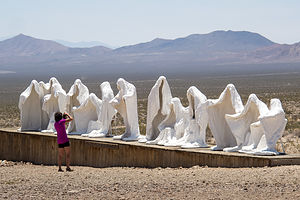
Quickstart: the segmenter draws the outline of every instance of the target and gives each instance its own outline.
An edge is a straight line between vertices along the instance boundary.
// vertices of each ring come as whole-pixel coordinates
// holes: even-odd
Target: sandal
[[[65,172],[60,168],[59,167],[58,172]]]

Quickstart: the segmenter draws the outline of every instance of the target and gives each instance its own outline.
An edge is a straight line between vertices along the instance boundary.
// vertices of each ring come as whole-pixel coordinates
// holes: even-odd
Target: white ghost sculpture
[[[41,130],[42,126],[42,106],[43,92],[42,92],[39,84],[36,80],[32,80],[30,85],[26,88],[26,90],[21,93],[19,100],[19,104],[21,123],[21,131],[37,131]]]
[[[227,114],[226,113],[225,118],[230,129],[236,140],[237,146],[224,148],[223,150],[229,152],[235,152],[241,150],[243,146],[245,146],[249,145],[249,142],[253,144],[253,142],[257,145],[262,135],[260,135],[258,141],[254,142],[256,139],[255,138],[255,134],[253,135],[250,129],[251,125],[259,121],[259,117],[264,115],[269,112],[269,110],[265,103],[259,100],[255,94],[251,94],[248,99],[243,111],[241,113],[231,114],[233,115]],[[253,149],[254,147],[250,148]]]
[[[180,138],[182,138],[184,134],[186,128],[188,124],[188,114],[189,116],[188,108],[183,107],[179,98],[175,97],[176,98],[172,98],[170,104],[169,103],[170,110],[169,114],[167,116],[159,126],[160,133],[156,139],[151,141],[147,141],[146,144],[155,144],[167,146],[180,146],[181,144]]]
[[[233,114],[242,112],[244,107],[241,100],[240,96],[237,91],[233,84],[228,84],[218,99],[208,99],[208,108],[207,106],[209,126],[214,137],[216,141],[216,145],[210,149],[215,150],[222,150],[227,147],[233,147],[237,145],[234,137],[225,119],[225,114]]]
[[[169,105],[172,97],[170,88],[168,83],[165,77],[164,76],[160,76],[153,87],[152,88],[149,95],[148,94],[147,114],[146,135],[145,139],[140,139],[139,142],[144,142],[154,140],[157,138],[160,132],[158,128],[160,124],[166,117],[169,113],[170,111],[170,107]]]
[[[191,148],[208,147],[205,140],[206,140],[206,130],[208,122],[207,104],[207,100],[206,96],[199,91],[194,85],[187,90],[187,96],[189,104],[189,108],[188,106],[189,112],[189,124],[185,131],[184,137],[182,138],[183,142],[181,143],[181,147],[184,148]]]
[[[98,118],[97,122],[93,121],[90,122],[88,130],[88,134],[81,136],[87,136],[92,138],[103,137],[108,137],[112,136],[111,123],[113,117],[116,113],[116,109],[109,103],[114,97],[113,91],[109,83],[110,82],[103,82],[100,86],[101,91],[102,95],[102,101],[98,114]]]
[[[92,130],[98,129],[100,128],[100,124],[98,120],[98,116],[100,112],[102,101],[93,93],[92,92],[89,96],[80,106],[73,109],[74,118],[75,119],[76,134],[84,134],[88,133]]]
[[[51,93],[51,90],[54,84],[59,84],[58,80],[54,77],[50,78],[50,79],[48,83],[45,83],[42,81],[39,82],[40,90],[43,97],[46,95]],[[49,122],[50,119],[48,114],[47,113],[47,112],[42,109],[42,117],[41,126],[41,130],[46,130],[48,126]]]
[[[285,129],[287,121],[285,118],[285,114],[279,99],[271,99],[270,106],[270,110],[266,113],[260,115],[257,122],[251,124],[250,128],[251,132],[251,136],[249,140],[249,145],[244,147],[238,152],[260,155],[276,155],[280,154],[276,150],[276,144],[277,140],[281,137]]]
[[[42,109],[47,113],[49,120],[48,125],[46,130],[42,130],[42,132],[56,132],[54,125],[55,122],[54,115],[56,112],[60,112],[62,113],[66,112],[66,107],[67,99],[66,92],[63,90],[61,85],[57,82],[52,85],[50,89],[51,91],[51,93],[44,96],[43,101]]]
[[[48,83],[43,83],[45,82],[41,81],[39,83],[41,90],[41,91],[43,94],[44,95],[50,94],[51,92],[51,88],[52,88],[54,84],[59,84],[58,80],[54,77],[50,78],[50,79]]]
[[[73,110],[80,106],[83,102],[84,103],[89,96],[89,91],[87,87],[82,83],[80,79],[76,79],[74,83],[67,94],[67,111],[73,118],[73,119],[69,124],[67,131],[70,134],[79,134],[81,133],[77,131],[76,126],[76,120],[80,120],[75,117],[74,118]]]
[[[119,91],[117,95],[110,101],[111,105],[118,111],[123,118],[126,128],[125,133],[119,136],[114,136],[114,139],[119,139],[127,141],[134,141],[140,139],[141,139],[139,128],[138,119],[137,102],[137,98],[136,89],[134,85],[126,81],[122,78],[119,78],[117,82],[117,87]]]

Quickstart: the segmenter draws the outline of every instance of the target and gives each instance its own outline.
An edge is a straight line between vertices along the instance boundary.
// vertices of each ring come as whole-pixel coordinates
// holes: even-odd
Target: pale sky
[[[47,0],[0,0],[0,37],[13,36],[21,33],[43,39],[60,39],[73,42],[84,41],[98,41],[115,46],[120,46],[149,41],[157,37],[161,38],[172,39],[180,37],[185,37],[191,34],[200,33],[208,33],[217,30],[233,30],[237,31],[242,30],[256,32],[261,34],[274,42],[291,44],[300,41],[300,0]]]

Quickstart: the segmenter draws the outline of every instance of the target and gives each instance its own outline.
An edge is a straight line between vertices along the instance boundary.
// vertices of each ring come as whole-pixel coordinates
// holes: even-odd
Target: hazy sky
[[[70,41],[100,41],[115,46],[119,46],[138,43],[148,41],[158,37],[172,39],[185,36],[196,33],[206,33],[217,30],[245,30],[259,33],[275,42],[282,43],[294,43],[300,41],[300,0],[146,0],[44,0],[0,0],[0,37],[16,35],[20,33],[43,39],[60,39]]]

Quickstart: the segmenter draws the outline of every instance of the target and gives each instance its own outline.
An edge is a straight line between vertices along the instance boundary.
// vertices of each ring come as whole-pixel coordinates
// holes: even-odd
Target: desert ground
[[[0,174],[0,198],[3,199],[300,199],[300,166],[290,166],[255,168],[212,168],[195,166],[191,168],[156,168],[152,169],[142,168],[122,168],[118,167],[110,168],[97,168],[73,166],[74,172],[57,172],[57,166],[48,166],[34,165],[30,163],[17,163],[9,161],[1,161]]]
[[[118,167],[108,168],[98,168],[74,166],[74,172],[57,173],[57,166],[51,166],[35,165],[30,163],[7,161],[1,160],[0,165],[0,199],[267,199],[300,199],[300,166],[290,166],[255,168],[212,168],[195,166],[191,168],[156,168],[152,169],[142,168],[122,168]],[[224,76],[204,77],[197,79],[168,79],[174,97],[179,97],[184,105],[187,106],[186,92],[189,87],[194,85],[209,98],[217,98],[221,93],[228,83],[234,83],[245,104],[250,93],[254,93],[269,106],[270,98],[279,98],[284,108],[288,122],[284,135],[277,145],[277,150],[283,152],[281,141],[287,154],[300,154],[300,72],[286,74],[282,73],[273,74],[238,76]],[[20,126],[18,103],[19,94],[29,85],[31,79],[12,82],[0,82],[0,128],[16,128]],[[139,123],[142,134],[145,134],[147,102],[147,96],[156,80],[146,80],[142,81],[131,81],[137,87],[138,101]],[[104,79],[100,80],[89,80],[83,81],[88,87],[90,91],[101,97],[99,86]],[[124,129],[122,120],[119,115],[116,120],[112,122],[113,134],[120,134]],[[59,80],[67,92],[74,80]],[[207,134],[207,141],[210,145],[215,143],[208,127]],[[117,94],[116,83],[111,82],[113,88]]]

